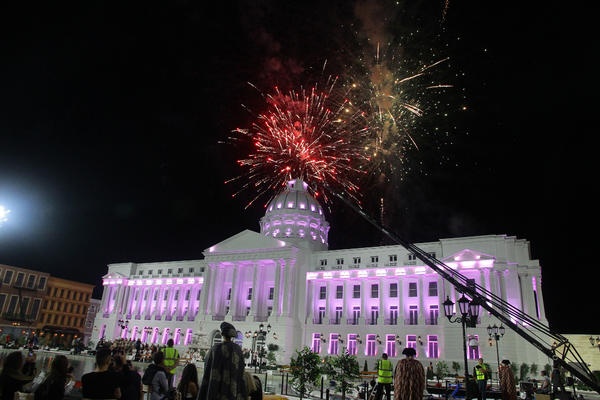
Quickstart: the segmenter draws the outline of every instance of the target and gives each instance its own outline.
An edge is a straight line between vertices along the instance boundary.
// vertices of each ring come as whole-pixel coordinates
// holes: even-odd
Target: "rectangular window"
[[[159,269],[157,272],[158,275],[161,275],[163,271],[161,270],[163,269]]]
[[[172,274],[173,270],[172,269],[168,269],[167,272],[168,274]]]
[[[274,287],[270,287],[269,289],[269,293],[268,298],[269,300],[273,300],[274,298]]]
[[[532,276],[532,285],[533,291],[534,303],[536,311],[536,315],[539,321],[540,317],[540,310],[538,298],[537,287],[536,277],[534,276]]]
[[[39,279],[37,288],[40,290],[44,290],[44,289],[46,282],[46,277],[40,277]]]
[[[335,333],[331,333],[330,335],[329,352],[330,355],[338,355],[339,341],[339,334]]]
[[[397,255],[393,254],[395,255],[389,255],[389,262],[396,262],[397,260]]]
[[[249,287],[251,288],[248,288],[247,300],[251,300],[252,298],[252,296],[253,288]],[[270,297],[270,294],[269,295]]]
[[[417,260],[416,259],[416,258],[415,254],[411,253],[409,253],[408,256],[408,260],[411,261]]]
[[[355,334],[348,334],[347,338],[348,342],[348,346],[347,350],[349,355],[357,355],[357,335]]]
[[[377,324],[377,322],[379,314],[379,308],[376,306],[372,306],[371,309],[371,317],[370,324],[373,325]]]
[[[188,273],[193,273],[194,272],[194,268],[192,267],[191,268],[190,267],[188,271],[190,272]]]
[[[431,282],[429,282],[428,286],[428,290],[429,296],[438,296],[438,291],[437,282],[435,281]]]
[[[390,309],[390,325],[395,325],[397,324],[398,314],[398,307],[396,306],[391,306]]]
[[[178,273],[183,273],[183,268],[178,268]]]
[[[478,337],[478,335],[469,335],[467,339],[468,357],[468,359],[475,360],[477,360],[480,356]]]
[[[416,335],[407,335],[406,338],[406,345],[408,348],[412,348],[416,350],[414,351],[417,351],[416,338],[417,340]],[[417,354],[418,356],[418,353]]]
[[[430,252],[426,253],[431,257],[434,258],[436,258],[436,253],[434,252]]]
[[[344,264],[344,260],[343,258],[339,258],[337,259],[336,260],[336,265],[342,265]]]
[[[366,342],[365,355],[370,356],[375,356],[377,355],[376,336],[377,335],[372,334],[368,334],[366,337]]]
[[[18,297],[17,296],[13,296],[10,298],[10,302],[8,304],[8,310],[6,310],[6,313],[9,314],[14,314],[17,308],[17,301]]]
[[[18,287],[22,286],[23,284],[24,277],[24,273],[19,272],[17,275],[14,285]]]
[[[0,294],[0,314],[2,314],[6,300],[7,295],[5,294]]]
[[[29,298],[25,297],[27,298],[22,298],[22,299],[19,312],[24,315],[27,315],[27,311],[29,304],[30,298]]]
[[[320,261],[320,265],[323,266],[327,266],[327,259],[321,259]]]
[[[149,270],[148,273],[148,275],[152,275],[153,274],[153,270]]]
[[[319,307],[318,311],[317,322],[318,324],[322,324],[325,316],[325,307]]]
[[[409,314],[408,325],[417,325],[418,321],[418,306],[414,305],[410,306],[409,307]]]
[[[429,325],[436,325],[438,324],[439,310],[438,305],[430,305],[429,314]]]
[[[335,324],[340,324],[340,322],[342,318],[342,307],[338,306],[335,310]]]
[[[231,300],[232,288],[228,288],[227,300]]]
[[[378,256],[371,256],[370,259],[371,259],[371,263],[377,263],[378,261]]]
[[[199,289],[197,293],[197,296],[198,297],[195,299],[199,301],[201,297],[201,289]]]
[[[144,272],[142,269],[139,273],[139,275],[143,275],[144,273]]]
[[[378,284],[372,284],[371,287],[371,298],[378,298],[379,296],[379,288]]]
[[[353,285],[353,298],[360,298],[361,286],[359,285]]]
[[[357,325],[359,322],[361,311],[360,306],[354,306],[353,309],[352,319],[352,323],[353,325]]]
[[[389,358],[390,357],[396,357],[396,344],[395,335],[388,335],[390,334],[386,335],[386,352]]]
[[[343,285],[340,285],[336,286],[336,299],[342,299],[343,297]]]
[[[271,316],[272,314],[273,308],[272,306],[268,306],[267,309],[267,316]]]
[[[72,302],[70,305],[70,311],[68,312],[73,313],[74,305]]]
[[[409,285],[409,290],[408,297],[416,297],[418,296],[417,287],[417,283],[415,282],[410,282]]]
[[[27,287],[31,289],[35,288],[34,287],[35,281],[35,275],[30,275],[28,276]]]
[[[319,299],[324,300],[322,299],[326,299],[326,290],[327,290],[326,286],[321,286],[319,290]]]
[[[312,348],[311,348],[314,353],[320,353],[321,349],[321,342],[320,333],[313,333],[312,338]]]
[[[398,284],[396,283],[391,283],[389,287],[389,297],[392,298],[397,298],[398,296]]]
[[[353,264],[356,265],[360,264],[361,262],[361,258],[359,257],[354,257],[353,260]]]
[[[435,335],[428,335],[428,357],[431,358],[439,358],[438,341],[438,337]]]
[[[60,324],[63,325],[64,325],[65,321],[65,315],[62,315],[61,318]]]

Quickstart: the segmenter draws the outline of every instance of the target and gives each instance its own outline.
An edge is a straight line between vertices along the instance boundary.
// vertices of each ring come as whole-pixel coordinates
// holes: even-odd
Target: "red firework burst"
[[[317,196],[321,194],[325,202],[329,202],[328,189],[333,188],[343,191],[356,200],[359,187],[355,184],[356,176],[363,173],[362,167],[367,160],[361,145],[368,130],[364,113],[355,107],[344,92],[339,91],[335,86],[336,80],[326,85],[327,91],[321,91],[314,87],[309,90],[291,91],[284,94],[276,87],[274,94],[264,96],[267,101],[267,110],[258,116],[250,129],[237,128],[233,131],[252,142],[253,152],[238,161],[239,165],[248,169],[245,173],[231,180],[243,180],[241,188],[234,196],[247,188],[252,188],[256,195],[247,206],[265,194],[275,195],[290,179],[299,177],[308,182],[313,194]]]

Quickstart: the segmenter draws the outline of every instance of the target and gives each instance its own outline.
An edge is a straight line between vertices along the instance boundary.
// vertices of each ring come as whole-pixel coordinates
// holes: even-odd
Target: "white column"
[[[398,285],[398,324],[404,325],[404,308],[403,287],[403,283],[404,283],[402,278],[397,278],[396,281]]]
[[[307,280],[306,299],[306,306],[305,323],[313,324],[314,312],[314,305],[315,303],[313,297],[314,285],[313,280],[309,280],[308,282]]]
[[[295,279],[306,279],[306,277],[298,277],[294,261],[293,259],[285,259],[284,262],[285,262],[283,270],[284,272],[284,280],[281,280],[284,284],[282,311],[283,316],[288,317],[293,316],[295,304],[291,304],[291,299],[294,299],[295,293]]]
[[[366,306],[367,290],[367,280],[362,278],[361,283],[361,319],[366,322],[367,314]],[[366,340],[366,337],[363,339]]]
[[[201,297],[199,307],[197,312],[205,317],[212,314],[212,312],[209,308],[210,303],[210,299],[209,295],[211,286],[213,286],[213,280],[212,265],[207,265],[205,269],[205,273],[203,276],[203,280],[201,288]]]
[[[239,314],[238,309],[238,300],[240,297],[241,286],[238,281],[239,281],[240,270],[242,267],[239,262],[236,262],[233,267],[232,284],[231,296],[230,301],[230,305],[228,319],[231,320]]]
[[[418,292],[419,300],[418,298],[419,304],[419,312],[418,317],[419,319],[418,324],[425,324],[424,318],[425,316],[425,304],[424,300],[426,295],[428,295],[428,293],[425,288],[425,278],[422,274],[418,279]]]
[[[331,312],[330,308],[332,307],[331,295],[332,285],[331,279],[325,281],[326,292],[325,305],[325,312],[323,324],[325,325],[329,325],[330,318]]]
[[[378,294],[379,296],[379,312],[378,319],[376,323],[379,325],[383,325],[385,320],[386,310],[384,310],[384,294],[385,296],[384,283],[385,281],[383,277],[380,277],[379,282]]]
[[[348,305],[350,297],[349,294],[349,289],[351,285],[350,279],[347,278],[342,280],[343,288],[342,311],[342,318],[341,325],[345,325],[347,324],[348,312],[349,305]],[[344,338],[345,341],[348,338]]]
[[[282,276],[285,276],[284,273],[282,275],[282,266],[276,263],[275,270],[274,288],[273,305],[273,316],[277,317],[281,315],[282,307],[282,302],[284,286],[282,283]],[[254,297],[254,288],[253,290],[253,299]]]
[[[258,293],[257,286],[258,288],[259,266],[258,262],[255,262],[253,266],[253,273],[252,294],[250,316],[253,320],[257,315],[257,310],[258,302],[257,304]]]

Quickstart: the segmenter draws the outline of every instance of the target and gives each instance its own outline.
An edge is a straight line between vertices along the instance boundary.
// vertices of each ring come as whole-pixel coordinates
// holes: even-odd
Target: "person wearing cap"
[[[231,339],[237,337],[237,332],[233,325],[227,322],[223,322],[220,326],[223,342],[214,345],[206,357],[204,371],[199,393],[198,400],[210,400],[214,399],[225,400],[247,400],[248,396],[247,389],[244,378],[244,370],[245,368],[243,354],[240,346],[233,342]]]
[[[406,356],[396,364],[394,374],[394,400],[422,400],[425,386],[425,374],[423,366],[419,361],[415,359],[416,353],[415,349],[410,347],[404,349],[401,353]]]
[[[382,359],[378,361],[377,367],[378,369],[377,390],[376,395],[376,400],[381,400],[383,396],[384,388],[386,392],[386,399],[391,400],[391,386],[393,378],[392,377],[393,367],[391,361],[389,361],[386,353],[382,353]]]
[[[499,370],[499,375],[500,387],[502,394],[502,400],[516,400],[517,398],[516,385],[514,375],[510,367],[510,361],[504,358],[501,362]]]
[[[489,374],[487,367],[484,363],[483,358],[479,358],[477,364],[474,369],[474,376],[475,376],[478,388],[478,394],[479,392],[478,399],[481,400],[485,400],[487,381]]]

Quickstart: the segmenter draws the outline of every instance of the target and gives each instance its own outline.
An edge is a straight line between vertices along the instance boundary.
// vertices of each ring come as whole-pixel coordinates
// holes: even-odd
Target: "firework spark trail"
[[[240,128],[233,130],[239,136],[231,138],[231,142],[245,139],[252,144],[253,151],[246,157],[238,160],[238,164],[246,169],[246,173],[225,182],[243,181],[235,196],[246,190],[253,189],[255,195],[246,206],[246,208],[265,195],[271,198],[284,187],[288,180],[297,177],[305,179],[316,196],[322,195],[325,202],[330,202],[326,186],[341,190],[358,202],[359,187],[355,182],[356,176],[364,173],[362,167],[368,160],[363,151],[364,138],[368,133],[368,128],[364,113],[348,99],[348,91],[343,91],[336,86],[338,77],[327,79],[326,90],[320,91],[316,86],[308,91],[304,89],[283,93],[276,87],[273,94],[261,93],[267,104],[267,111],[257,116],[250,129]]]

